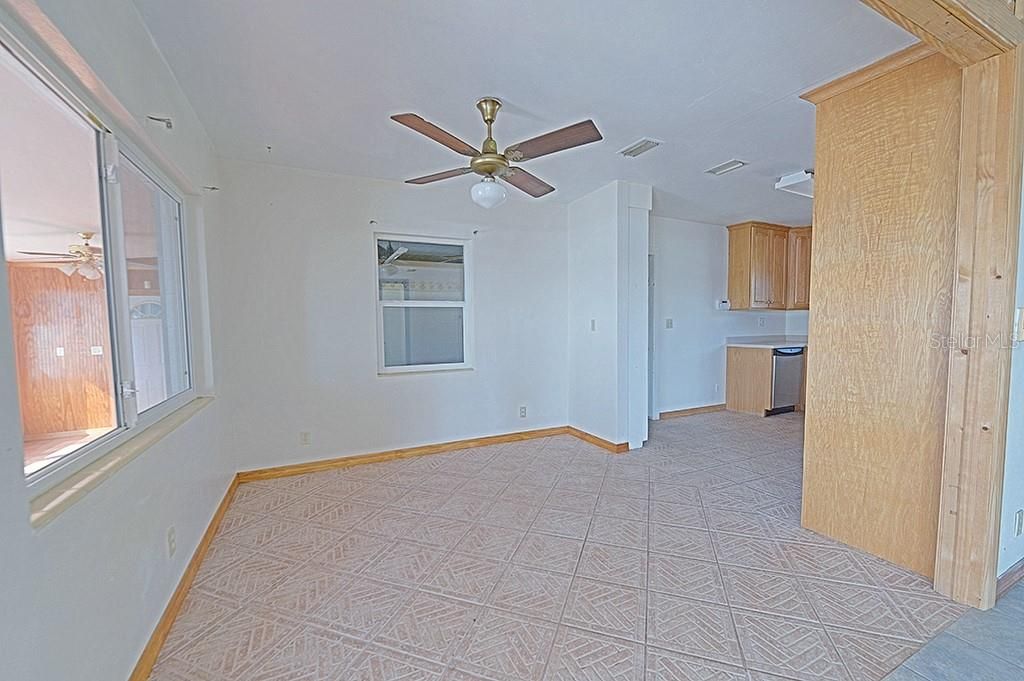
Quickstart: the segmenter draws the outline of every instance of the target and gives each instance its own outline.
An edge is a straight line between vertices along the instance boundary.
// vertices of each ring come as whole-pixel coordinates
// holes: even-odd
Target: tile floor
[[[802,419],[796,414],[765,419],[719,412],[652,423],[651,440],[641,451],[617,457],[567,435],[242,485],[159,657],[151,681],[329,681],[411,679],[459,681],[665,681],[880,680],[962,614],[964,609],[932,592],[925,579],[799,527]]]

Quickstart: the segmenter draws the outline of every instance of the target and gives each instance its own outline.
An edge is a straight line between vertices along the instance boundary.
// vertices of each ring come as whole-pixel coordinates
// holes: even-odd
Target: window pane
[[[463,331],[463,309],[459,307],[430,308],[424,307],[383,307],[384,363],[386,368],[417,365],[456,364],[464,362]]]
[[[464,258],[463,245],[378,239],[378,266],[380,300],[450,301],[464,301]]]
[[[131,325],[132,350],[138,409],[140,413],[189,388],[190,384],[185,316],[180,219],[180,204],[158,186],[127,158],[121,157],[120,178]]]
[[[4,254],[8,269],[18,388],[23,429],[26,474],[35,473],[117,427],[119,421],[115,399],[106,278],[107,265],[103,250],[97,132],[4,49],[0,50],[0,196]]]

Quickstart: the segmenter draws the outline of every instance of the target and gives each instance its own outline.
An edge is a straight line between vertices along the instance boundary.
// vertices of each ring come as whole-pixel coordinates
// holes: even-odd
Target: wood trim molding
[[[1024,558],[1023,558],[1006,570],[997,580],[996,596],[997,600],[1003,596],[1008,591],[1024,578]]]
[[[968,66],[1009,51],[1024,42],[1024,25],[1004,0],[861,0],[867,5],[945,55],[960,66]]]
[[[724,403],[670,411],[660,413],[659,418],[663,420],[676,418],[706,413],[721,411],[725,410],[726,406]]]
[[[868,82],[921,60],[935,54],[937,50],[933,46],[920,42],[890,55],[865,67],[803,93],[800,97],[805,100],[814,104],[818,104],[837,95],[860,86]]]
[[[567,426],[567,432],[570,434],[584,441],[602,448],[612,453],[619,454],[627,452],[629,448],[628,443],[613,443],[571,426]]]
[[[239,482],[246,482],[292,476],[371,463],[376,463],[464,449],[520,441],[566,434],[574,434],[568,427],[556,427],[426,445],[322,460],[247,471],[238,473]]]
[[[149,678],[164,643],[174,623],[223,518],[236,492],[239,482],[237,475],[231,481],[224,495],[164,611],[129,678],[129,681],[145,681]]]
[[[1024,47],[963,69],[963,83],[957,229],[957,274],[953,291],[946,422],[935,573],[935,589],[959,602],[985,609],[993,605],[996,597],[1000,515],[1002,498],[1014,304],[1015,295],[1024,136]]]

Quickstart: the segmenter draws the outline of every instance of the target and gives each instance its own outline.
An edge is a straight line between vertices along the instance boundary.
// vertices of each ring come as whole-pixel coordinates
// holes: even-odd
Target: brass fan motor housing
[[[487,97],[478,100],[476,105],[487,127],[487,136],[482,145],[482,152],[470,160],[470,167],[475,173],[485,176],[495,175],[500,176],[505,174],[509,166],[509,162],[506,157],[498,152],[496,143],[492,135],[492,126],[502,105],[499,99]]]

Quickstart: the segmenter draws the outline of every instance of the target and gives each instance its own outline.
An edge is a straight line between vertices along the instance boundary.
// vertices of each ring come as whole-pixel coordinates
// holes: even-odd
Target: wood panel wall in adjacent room
[[[930,577],[934,570],[947,384],[952,285],[954,277],[962,71],[938,53],[866,81],[818,102],[813,250],[809,333],[814,351],[807,377],[803,522],[806,527],[861,548]]]
[[[78,275],[68,276],[54,267],[8,263],[12,317],[20,403],[25,437],[31,437],[114,426],[114,407],[112,399],[112,368],[106,297],[103,280],[89,281]],[[102,354],[92,355],[92,347],[102,348]],[[63,356],[58,355],[58,348],[63,348]]]

